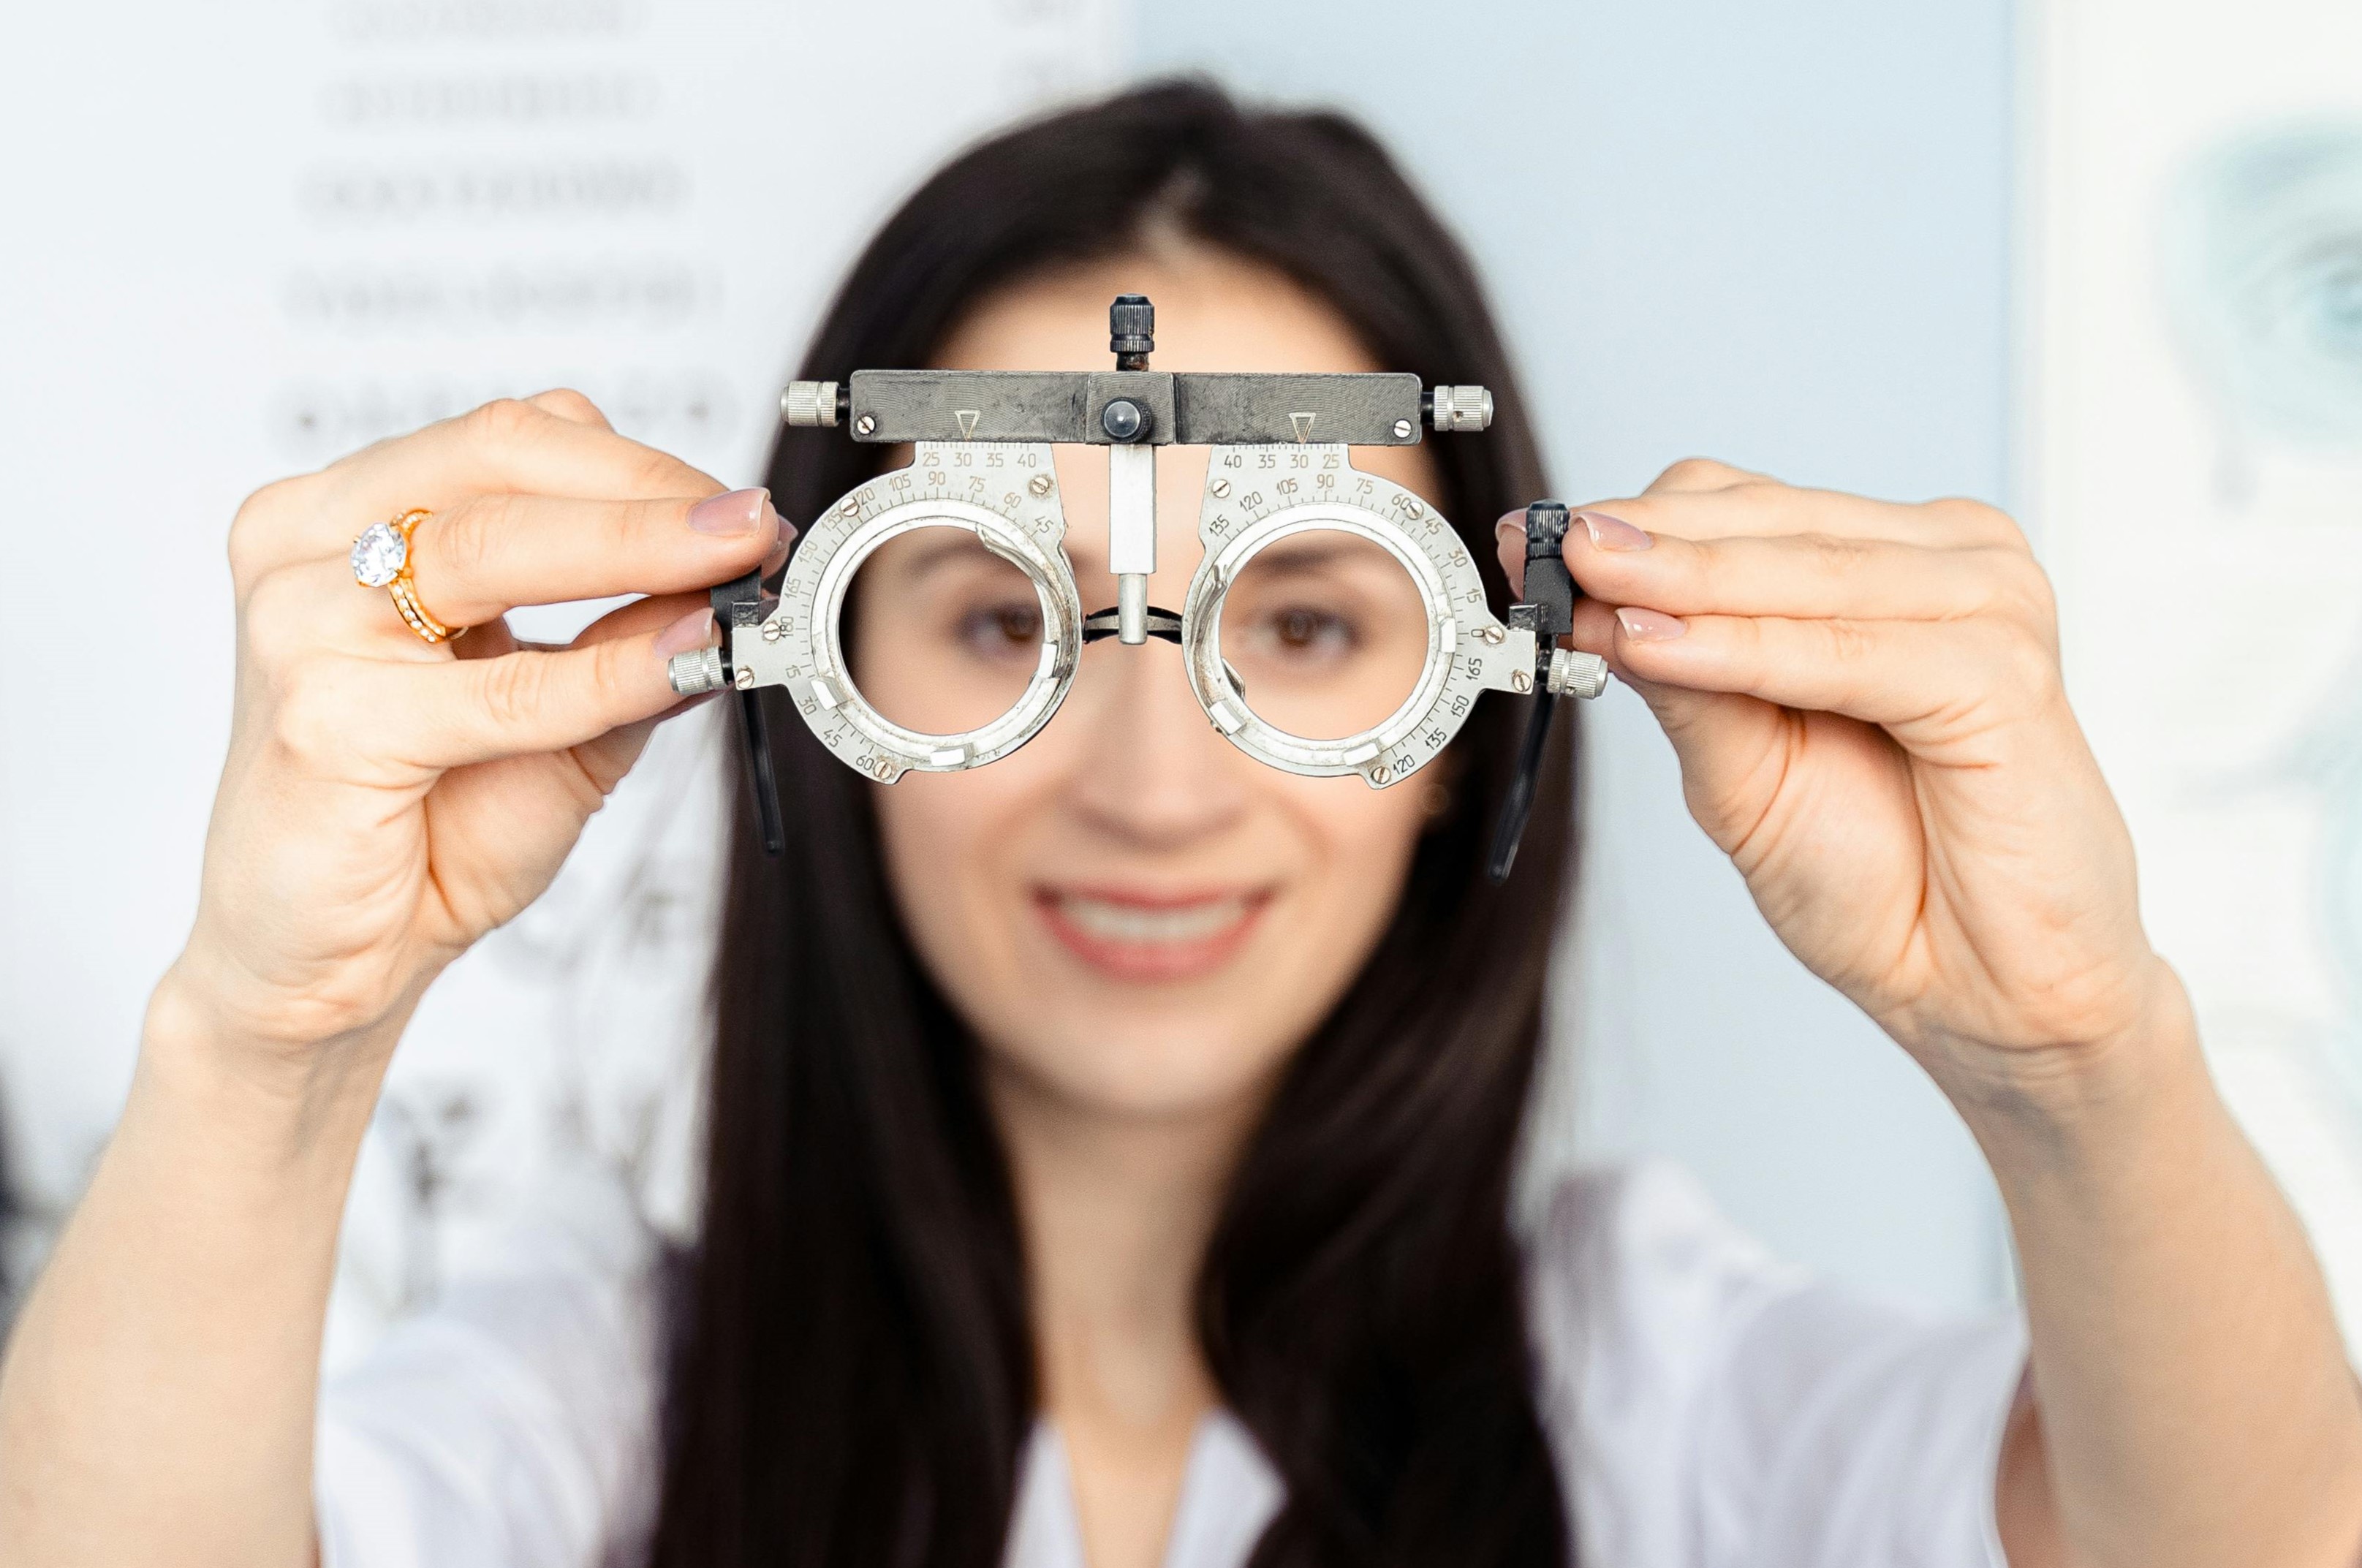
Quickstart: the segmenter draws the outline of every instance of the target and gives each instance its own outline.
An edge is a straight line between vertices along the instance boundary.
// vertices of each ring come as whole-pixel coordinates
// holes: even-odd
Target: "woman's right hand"
[[[159,990],[158,1005],[204,1034],[283,1055],[334,1042],[371,1039],[389,1050],[419,995],[443,966],[538,896],[658,721],[681,705],[667,680],[667,658],[711,639],[703,589],[777,561],[790,533],[760,491],[730,491],[684,462],[616,435],[585,397],[558,392],[489,405],[257,491],[237,514],[229,544],[240,628],[232,735],[207,842],[199,910],[189,944]],[[357,584],[348,553],[365,526],[417,507],[432,512],[411,536],[415,597],[438,621],[474,631],[437,647],[410,631],[386,591]],[[563,649],[520,646],[500,618],[510,608],[635,592],[648,595],[604,616]]]

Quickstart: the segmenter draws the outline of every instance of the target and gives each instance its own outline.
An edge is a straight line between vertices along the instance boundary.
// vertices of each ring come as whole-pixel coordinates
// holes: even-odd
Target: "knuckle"
[[[471,437],[487,446],[512,446],[525,440],[547,416],[523,399],[504,398],[489,402],[461,416],[462,425]]]
[[[436,514],[430,526],[422,528],[417,537],[421,555],[443,573],[458,580],[470,580],[481,574],[491,556],[494,537],[501,532],[501,520],[510,505],[506,497],[477,494]]]
[[[1857,621],[1840,618],[1824,622],[1828,655],[1834,661],[1847,665],[1860,665],[1869,661],[1876,651],[1876,640],[1870,628]]]
[[[1995,567],[2000,582],[2000,599],[2003,613],[2047,640],[2055,636],[2057,622],[2056,591],[2045,569],[2028,553],[2012,551],[2002,555]]]
[[[504,731],[516,729],[533,721],[543,710],[550,686],[551,655],[528,649],[481,662],[477,683],[477,699],[486,717],[495,728]]]
[[[632,449],[628,468],[628,480],[635,494],[652,496],[676,495],[682,492],[689,477],[686,466],[670,455],[654,448],[636,446]]]
[[[2038,704],[2063,693],[2063,679],[2055,651],[2048,642],[2027,628],[2016,626],[1994,626],[1991,631],[1983,659],[1998,689]]]
[[[279,751],[309,771],[324,771],[337,758],[352,749],[351,715],[355,710],[338,676],[318,666],[306,664],[289,669],[280,681],[271,714],[270,735]]]
[[[1692,457],[1678,460],[1666,468],[1650,486],[1650,490],[1700,491],[1727,488],[1752,477],[1730,466],[1710,458]]]
[[[234,513],[227,535],[226,550],[234,585],[242,593],[277,559],[290,515],[299,511],[305,484],[304,478],[288,478],[264,485],[248,496]]]
[[[1987,503],[1965,497],[1946,497],[1923,503],[1920,511],[1950,530],[1976,541],[2027,548],[2025,537],[2013,518],[2001,510]]]
[[[1814,564],[1821,572],[1830,575],[1848,575],[1862,569],[1871,559],[1875,549],[1871,542],[1852,536],[1817,532],[1796,536],[1798,545],[1810,553]]]
[[[575,388],[560,387],[543,392],[528,401],[550,413],[579,422],[607,426],[608,423],[602,412],[589,396]]]
[[[265,673],[275,673],[296,662],[312,640],[313,590],[303,573],[285,566],[261,574],[248,591],[242,615],[241,629],[249,661]]]

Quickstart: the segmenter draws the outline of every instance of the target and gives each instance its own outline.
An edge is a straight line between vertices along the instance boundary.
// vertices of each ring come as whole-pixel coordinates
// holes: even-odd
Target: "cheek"
[[[1345,975],[1335,982],[1339,992],[1392,916],[1409,862],[1428,823],[1422,804],[1427,786],[1424,774],[1385,790],[1371,790],[1360,778],[1313,779],[1274,774],[1302,834],[1313,847],[1313,874],[1304,880],[1302,914],[1321,929],[1315,940],[1344,959]]]
[[[921,961],[964,1012],[974,1013],[978,988],[992,969],[1007,966],[1010,932],[1007,911],[995,909],[996,896],[1014,877],[1005,859],[1016,827],[1032,807],[1020,773],[1011,775],[1010,760],[959,775],[909,772],[894,785],[870,785],[890,892]]]

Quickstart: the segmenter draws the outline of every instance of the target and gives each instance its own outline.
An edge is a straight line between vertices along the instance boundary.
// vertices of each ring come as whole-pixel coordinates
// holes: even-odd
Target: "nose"
[[[1071,698],[1087,698],[1074,738],[1085,748],[1070,790],[1073,807],[1090,827],[1131,848],[1153,851],[1184,848],[1220,835],[1242,820],[1249,798],[1238,764],[1245,760],[1217,734],[1190,690],[1180,649],[1158,639],[1135,647],[1109,640],[1086,649]]]

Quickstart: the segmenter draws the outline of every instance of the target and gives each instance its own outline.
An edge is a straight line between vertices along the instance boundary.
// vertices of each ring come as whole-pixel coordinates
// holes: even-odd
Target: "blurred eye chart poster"
[[[2024,7],[2027,122],[2022,501],[2061,599],[2069,688],[2134,826],[2149,930],[2193,989],[2219,1080],[2309,1224],[2329,1267],[2350,1342],[2362,1346],[2362,9],[2343,0],[2083,0]]]
[[[1007,119],[1111,86],[1122,56],[1123,0],[905,0],[889,10],[788,0],[291,0],[228,6],[98,3],[17,8],[0,125],[12,161],[11,239],[0,258],[0,435],[13,490],[0,595],[0,1082],[16,1187],[33,1213],[20,1252],[79,1188],[127,1084],[145,999],[192,918],[205,818],[226,734],[234,620],[223,545],[239,499],[260,483],[493,397],[569,384],[591,395],[624,433],[669,448],[730,483],[757,482],[780,386],[833,283],[877,221],[944,155]],[[712,867],[711,733],[679,725],[605,813],[547,900],[446,977],[407,1043],[362,1165],[332,1342],[350,1346],[426,1297],[473,1220],[496,1219],[541,1162],[579,1156],[621,1175],[660,1219],[687,1212],[685,1055],[697,1030]]]

